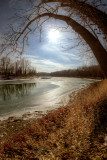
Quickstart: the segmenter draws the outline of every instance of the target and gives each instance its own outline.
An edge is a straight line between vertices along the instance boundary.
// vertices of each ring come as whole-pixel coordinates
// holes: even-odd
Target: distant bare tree
[[[10,58],[6,56],[4,58],[3,56],[0,60],[0,74],[6,78],[9,78],[11,76],[30,76],[28,75],[32,76],[35,75],[35,77],[37,73],[36,72],[36,68],[34,68],[30,65],[30,61],[26,59],[22,58],[24,59],[17,60],[14,62],[12,62]]]
[[[0,63],[1,72],[4,73],[5,76],[9,76],[10,72],[10,67],[11,63],[10,58],[6,56],[6,57],[1,58]]]

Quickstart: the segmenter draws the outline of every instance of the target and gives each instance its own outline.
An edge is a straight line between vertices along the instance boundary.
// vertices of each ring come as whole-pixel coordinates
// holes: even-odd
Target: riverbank
[[[0,137],[1,144],[0,151],[0,159],[15,159],[19,160],[23,159],[48,160],[86,160],[84,159],[91,160],[99,160],[106,159],[106,148],[107,143],[106,126],[106,118],[107,114],[106,110],[107,104],[107,80],[103,80],[105,81],[98,82],[91,84],[86,88],[79,91],[78,94],[73,97],[74,99],[73,104],[71,100],[67,106],[63,106],[56,110],[52,111],[46,115],[41,118],[35,119],[37,118],[26,120],[18,118],[14,119],[11,118],[6,121],[0,123],[0,132],[1,130]],[[70,98],[72,99],[73,94]]]
[[[8,77],[0,75],[0,80],[15,80],[26,79],[30,79],[39,78],[39,76],[34,76],[36,75],[32,76],[29,75],[25,76],[10,76]]]
[[[46,113],[46,112],[60,107],[67,104],[69,99],[69,94],[75,91],[77,92],[80,88],[84,88],[87,85],[96,81],[96,80],[87,79],[73,78],[59,78],[43,79],[40,78],[36,79],[26,79],[14,80],[0,81],[0,120],[6,119],[9,117],[20,117],[24,114],[28,112],[32,113],[33,111],[35,117],[36,115],[34,111],[40,111],[44,113]]]

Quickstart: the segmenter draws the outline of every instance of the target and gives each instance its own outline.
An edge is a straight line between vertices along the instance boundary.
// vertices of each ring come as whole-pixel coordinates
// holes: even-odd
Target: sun
[[[60,39],[61,35],[61,34],[58,30],[52,29],[48,32],[48,37],[49,41],[54,42],[56,42]]]

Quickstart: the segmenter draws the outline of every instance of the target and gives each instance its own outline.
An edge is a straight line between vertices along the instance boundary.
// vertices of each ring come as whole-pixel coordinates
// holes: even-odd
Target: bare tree
[[[83,21],[87,21],[90,22],[88,21],[94,22],[94,24],[98,26],[99,30],[100,28],[102,32],[103,32],[106,37],[107,35],[107,27],[106,29],[107,21],[107,14],[104,12],[100,10],[99,11],[99,7],[106,6],[106,4],[102,1],[104,0],[92,0],[90,5],[88,0],[64,0],[66,1],[62,0],[42,0],[40,4],[39,3],[39,7],[44,4],[45,5],[51,3],[57,3],[55,2],[59,3],[60,7],[65,8],[67,8],[70,14],[73,9],[73,12],[75,12],[75,14],[81,17]],[[34,0],[30,2],[35,2],[35,0]]]
[[[6,78],[9,78],[11,76],[30,76],[28,75],[32,76],[36,76],[36,68],[34,68],[30,65],[30,61],[24,58],[20,59],[21,60],[17,60],[13,62],[12,62],[11,58],[10,58],[6,56],[5,56],[1,58],[0,61],[0,74]]]
[[[11,63],[10,58],[6,56],[7,57],[2,57],[0,61],[0,64],[1,72],[4,73],[5,76],[9,76],[10,74],[10,67]]]
[[[56,19],[61,21],[65,21],[68,26],[69,26],[84,39],[91,49],[100,65],[105,76],[106,78],[107,76],[107,64],[106,66],[107,55],[106,48],[105,50],[104,46],[100,40],[98,33],[94,30],[95,26],[95,25],[101,30],[100,35],[105,36],[106,36],[106,23],[107,21],[106,16],[107,18],[106,13],[104,13],[100,10],[97,8],[99,7],[94,5],[94,0],[92,5],[89,4],[87,0],[64,0],[66,1],[60,0],[37,0],[39,1],[33,0],[29,0],[32,4],[31,8],[23,12],[23,15],[17,15],[18,18],[20,23],[18,27],[11,26],[11,31],[9,34],[6,38],[7,42],[6,46],[11,46],[11,52],[18,52],[22,53],[24,49],[24,46],[27,39],[28,41],[28,35],[39,29],[41,32],[41,28],[42,28],[44,23],[51,18]],[[94,23],[90,26],[94,26],[90,29],[88,28],[86,24],[90,24],[89,25],[93,22]],[[2,51],[4,51],[6,47],[5,44],[2,48]],[[62,10],[66,11],[66,15],[63,14]],[[31,24],[36,24],[34,28],[34,25]]]

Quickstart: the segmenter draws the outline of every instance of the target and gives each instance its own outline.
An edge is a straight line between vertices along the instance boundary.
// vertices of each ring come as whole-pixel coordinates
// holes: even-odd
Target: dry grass
[[[33,123],[30,124],[29,128],[25,128],[20,132],[16,135],[13,136],[4,142],[0,149],[0,160],[27,160],[25,159],[34,160],[104,160],[107,158],[105,145],[104,144],[104,140],[106,132],[106,117],[107,111],[106,113],[107,99],[107,80],[103,81],[92,84],[85,89],[81,90],[75,98],[73,104],[69,105],[65,107],[62,107],[48,114],[42,118],[37,120]]]

